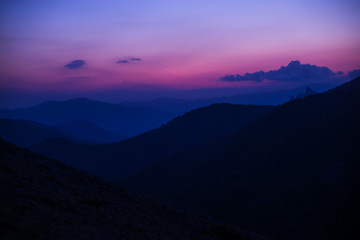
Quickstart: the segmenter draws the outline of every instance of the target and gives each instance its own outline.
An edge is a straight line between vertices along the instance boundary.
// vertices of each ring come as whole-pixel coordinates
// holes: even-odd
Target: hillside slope
[[[226,146],[218,149],[217,153],[203,155],[201,148],[195,148],[181,154],[164,159],[158,164],[127,180],[127,186],[144,193],[170,199],[219,217],[239,226],[259,231],[264,234],[282,239],[351,239],[356,231],[357,217],[359,213],[360,165],[360,142],[358,137],[360,133],[360,77],[351,82],[322,94],[313,95],[303,99],[297,99],[284,104],[243,128],[232,138]],[[195,155],[198,161],[189,160]],[[208,148],[218,147],[209,144]]]
[[[99,145],[95,146],[80,144],[75,144],[65,140],[59,139],[51,139],[35,145],[32,150],[63,162],[70,165],[87,171],[90,173],[112,180],[131,174],[150,165],[164,157],[189,148],[225,134],[234,132],[241,127],[246,125],[255,119],[270,111],[275,107],[269,106],[239,105],[224,104],[215,104],[210,106],[194,110],[174,119],[161,127],[147,132],[130,139],[125,140],[118,143]]]
[[[178,239],[212,239],[216,240],[225,239],[264,239],[249,232],[241,232],[221,223],[204,216],[197,215],[188,209],[182,208],[173,209],[155,201],[127,192],[123,188],[69,167],[57,162],[7,143],[0,139],[0,238],[9,240],[16,239],[101,239],[105,240],[118,239],[161,239],[165,240]]]

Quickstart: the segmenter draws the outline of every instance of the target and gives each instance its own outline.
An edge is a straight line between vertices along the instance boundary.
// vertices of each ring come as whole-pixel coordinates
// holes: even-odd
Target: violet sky
[[[360,2],[353,0],[185,0],[180,1],[162,0],[56,0],[3,0],[0,4],[0,88],[10,91],[19,89],[23,91],[44,92],[48,91],[81,92],[119,88],[168,88],[177,89],[220,88],[270,83],[236,82],[226,82],[218,80],[223,76],[229,74],[243,74],[247,72],[266,71],[285,66],[291,61],[295,60],[319,66],[325,66],[334,71],[346,72],[360,68]]]

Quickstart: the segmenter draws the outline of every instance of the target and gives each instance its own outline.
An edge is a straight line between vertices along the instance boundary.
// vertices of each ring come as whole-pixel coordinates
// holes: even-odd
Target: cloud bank
[[[249,81],[262,82],[263,80],[280,81],[288,82],[293,81],[298,81],[319,80],[333,78],[331,77],[342,75],[342,72],[338,72],[336,73],[332,71],[327,67],[320,67],[315,65],[305,64],[301,64],[300,61],[291,61],[287,66],[283,66],[277,70],[272,70],[267,72],[261,71],[256,72],[252,73],[247,73],[243,75],[235,74],[237,75],[227,75],[219,79],[222,81],[230,82],[245,81]]]
[[[76,69],[81,68],[84,64],[85,66],[85,61],[83,60],[75,60],[63,66],[66,68],[69,69]]]

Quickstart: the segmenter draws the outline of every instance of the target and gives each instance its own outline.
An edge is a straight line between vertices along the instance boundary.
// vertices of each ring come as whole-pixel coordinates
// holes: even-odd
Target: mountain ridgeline
[[[225,134],[229,134],[248,124],[255,119],[265,114],[274,109],[274,107],[270,106],[240,105],[224,104],[215,104],[210,106],[194,110],[174,119],[158,128],[117,143],[96,145],[78,144],[61,138],[57,138],[46,140],[31,147],[32,150],[88,172],[111,180],[117,179],[133,173],[146,167],[165,157],[175,153],[192,147],[221,136]]]
[[[114,127],[118,123],[138,124],[129,112],[136,111],[133,106],[124,107],[120,105],[91,102],[92,108],[87,108],[89,100],[74,100],[75,104],[49,102],[34,108],[1,112],[0,116],[11,118],[23,118],[62,125],[51,127],[32,122],[20,122],[34,132],[39,131],[39,139],[30,148],[36,152],[61,161],[61,163],[14,146],[0,140],[1,167],[0,181],[2,192],[0,199],[0,215],[7,217],[0,217],[1,234],[12,234],[13,238],[49,238],[74,239],[95,237],[104,239],[263,239],[251,232],[244,232],[222,224],[183,208],[171,208],[157,202],[128,192],[117,185],[64,165],[64,163],[109,180],[113,180],[133,191],[165,200],[167,203],[186,206],[240,228],[260,233],[273,239],[313,240],[332,239],[356,239],[360,212],[360,125],[360,77],[323,93],[317,94],[309,89],[295,99],[277,106],[238,105],[223,103],[195,109],[156,128],[131,138],[116,143],[95,145],[76,142],[67,135],[76,132],[80,122],[70,124],[62,123],[81,119]],[[153,124],[158,115],[151,110],[147,120]],[[54,128],[63,133],[52,136]],[[29,145],[30,140],[16,136]],[[1,120],[11,124],[13,120]]]
[[[173,98],[159,98],[148,101],[130,102],[122,102],[121,105],[128,107],[145,107],[162,112],[167,112],[175,114],[177,116],[194,109],[217,103],[225,103],[249,105],[279,105],[289,100],[293,96],[306,95],[307,88],[313,89],[317,92],[323,92],[333,87],[333,85],[324,83],[315,83],[293,89],[269,91],[269,89],[257,92],[249,93],[238,93],[239,89],[235,88],[209,89],[198,90],[193,92],[192,95],[196,92],[202,97],[194,100]],[[219,95],[219,97],[214,97],[208,98],[212,95]],[[223,95],[214,93],[219,90]],[[207,97],[203,96],[203,92],[207,92]],[[230,91],[233,95],[228,95]]]
[[[112,104],[104,102],[90,100],[82,98],[61,102],[57,101],[48,101],[33,107],[10,110],[0,110],[0,118],[15,119],[24,119],[33,121],[48,125],[55,125],[76,120],[85,120],[109,131],[115,132],[128,137],[136,135],[159,126],[163,123],[171,119],[171,115],[167,113],[157,111],[143,107],[125,107],[119,104]]]
[[[115,133],[104,130],[90,122],[83,120],[74,120],[69,122],[65,122],[54,126],[51,126],[28,120],[0,119],[0,137],[7,141],[22,147],[29,147],[45,140],[53,138],[60,138],[69,140],[74,142],[81,143],[95,144],[98,143],[106,143],[119,141],[125,138],[125,137]]]
[[[254,229],[266,235],[280,239],[352,239],[357,233],[360,193],[360,143],[359,139],[360,131],[360,77],[341,86],[326,92],[287,102],[255,120],[249,125],[242,128],[220,148],[216,142],[208,144],[207,149],[218,149],[210,154],[201,150],[205,147],[194,148],[166,158],[154,165],[123,181],[127,186],[142,193],[164,198],[177,203],[181,203],[247,229]]]

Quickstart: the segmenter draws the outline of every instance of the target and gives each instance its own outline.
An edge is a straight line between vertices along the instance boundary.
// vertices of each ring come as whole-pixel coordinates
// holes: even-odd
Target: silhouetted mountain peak
[[[48,101],[38,105],[30,107],[4,111],[0,111],[0,117],[11,119],[24,119],[39,122],[44,124],[53,125],[74,120],[86,120],[106,130],[118,132],[123,136],[132,136],[156,127],[169,120],[170,120],[170,114],[143,107],[126,107],[120,104],[116,104],[92,100],[85,98],[78,98],[65,101]]]
[[[305,97],[309,97],[308,96],[317,94],[317,92],[313,91],[308,85],[305,89],[305,92],[302,92],[297,95],[296,98],[300,99],[304,99]],[[291,96],[290,99],[291,100],[295,99],[295,97],[293,96]]]
[[[305,90],[305,96],[309,96],[312,95],[317,94],[317,92],[313,91],[308,85]]]

